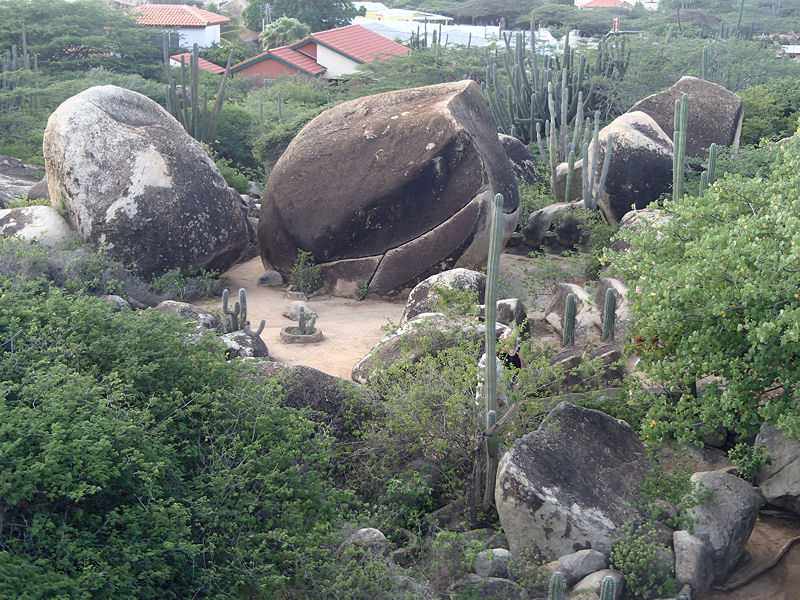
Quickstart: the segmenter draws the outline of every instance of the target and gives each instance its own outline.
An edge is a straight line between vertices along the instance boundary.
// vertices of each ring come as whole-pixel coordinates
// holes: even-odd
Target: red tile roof
[[[408,48],[359,25],[351,25],[343,27],[314,33],[290,46],[294,49],[313,41],[349,57],[360,63],[364,63],[382,55],[405,55],[409,53]]]
[[[225,72],[225,68],[219,66],[198,56],[198,69],[203,70],[210,71],[217,74],[221,74]],[[191,53],[188,53],[173,55],[169,57],[180,65],[181,57],[183,57],[185,64],[188,68],[190,64],[191,58]]]
[[[287,46],[274,48],[248,59],[231,67],[231,72],[234,73],[246,67],[251,64],[268,59],[275,59],[285,63],[301,71],[310,75],[318,75],[325,72],[326,68],[318,63],[312,58],[306,55],[296,51]]]
[[[142,25],[176,27],[205,27],[209,25],[216,25],[230,22],[228,18],[218,14],[188,5],[164,4],[145,4],[132,9],[133,13],[137,13],[137,22]]]

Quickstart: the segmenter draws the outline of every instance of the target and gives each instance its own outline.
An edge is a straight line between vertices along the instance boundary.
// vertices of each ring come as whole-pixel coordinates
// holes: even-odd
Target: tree
[[[274,21],[260,34],[259,38],[263,45],[267,49],[288,45],[301,39],[311,33],[311,28],[307,25],[294,18],[286,17],[281,17]]]
[[[629,252],[608,253],[605,258],[628,284],[632,313],[631,332],[643,372],[672,393],[653,398],[645,426],[649,436],[674,435],[684,441],[724,427],[744,437],[757,431],[762,421],[767,421],[790,433],[800,431],[800,298],[800,138],[772,150],[777,155],[769,177],[727,176],[706,190],[701,197],[687,196],[676,202],[665,202],[664,212],[671,219],[666,223],[624,235],[632,247]],[[697,382],[703,378],[705,389],[698,393]]]
[[[275,0],[272,11],[273,15],[292,17],[310,26],[312,32],[327,30],[348,25],[356,15],[357,11],[351,0]]]

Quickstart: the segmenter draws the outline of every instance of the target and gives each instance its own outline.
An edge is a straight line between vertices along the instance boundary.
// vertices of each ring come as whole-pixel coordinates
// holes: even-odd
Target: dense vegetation
[[[398,361],[370,382],[368,410],[354,401],[347,419],[352,442],[334,445],[310,413],[283,407],[281,383],[257,377],[242,364],[226,362],[220,344],[174,319],[149,310],[116,312],[96,295],[115,292],[151,305],[167,296],[184,299],[215,290],[215,280],[172,273],[147,285],[94,251],[78,246],[54,252],[4,241],[0,255],[0,598],[414,598],[403,574],[445,585],[461,572],[482,544],[439,529],[429,513],[448,504],[473,524],[496,524],[496,514],[471,514],[463,500],[473,484],[478,342],[467,342],[434,356]],[[632,251],[606,254],[601,259],[627,280],[633,312],[631,347],[649,378],[669,391],[659,396],[624,380],[625,395],[588,394],[576,401],[629,421],[650,442],[669,436],[688,441],[709,432],[731,432],[731,439],[748,440],[764,420],[798,433],[799,258],[800,143],[772,144],[798,130],[800,64],[774,58],[774,46],[758,33],[791,29],[799,9],[778,0],[747,1],[740,20],[737,3],[706,0],[680,3],[681,30],[674,1],[667,0],[658,12],[624,12],[624,28],[645,32],[625,39],[631,58],[612,77],[595,67],[584,84],[592,93],[586,110],[599,110],[606,123],[642,97],[666,88],[684,74],[700,76],[702,48],[709,47],[709,79],[738,92],[746,103],[741,148],[721,150],[718,171],[727,174],[698,196],[697,174],[689,168],[686,198],[661,204],[672,220],[664,228],[627,235]],[[19,64],[5,63],[0,84],[0,152],[40,164],[42,135],[48,115],[65,99],[91,86],[108,83],[134,89],[165,105],[162,41],[98,0],[0,1],[0,55],[15,46]],[[500,84],[508,82],[501,45],[487,50],[437,45],[361,68],[350,80],[332,87],[319,80],[283,78],[256,89],[243,77],[228,82],[211,149],[229,182],[245,192],[251,179],[260,180],[305,123],[334,103],[374,93],[467,78],[484,82],[488,60],[498,65]],[[468,20],[527,24],[530,10],[557,32],[605,33],[615,11],[580,11],[566,4],[431,1],[412,5]],[[561,389],[566,374],[551,365],[551,351],[523,342],[521,350],[528,364],[510,398],[521,408],[500,439],[502,445],[537,426]],[[415,562],[407,572],[382,558],[336,548],[347,532],[361,525],[381,526],[394,544],[414,549]],[[612,229],[594,213],[585,221],[587,254],[574,259],[581,273],[595,273]],[[667,589],[647,579],[652,541],[643,533],[615,553],[620,566],[636,570],[650,591]],[[223,65],[231,48],[236,62],[258,53],[256,45],[226,42],[201,54]],[[521,187],[524,214],[553,201],[548,183]],[[475,297],[443,296],[441,310],[475,316]],[[524,281],[532,296],[564,274],[547,266]],[[573,391],[593,391],[597,386],[593,364],[586,364]],[[329,25],[301,15],[290,2],[273,6],[316,30]],[[219,77],[201,72],[200,94],[214,102]],[[681,485],[663,479],[650,498],[674,498]],[[733,454],[755,462],[753,452],[740,446]],[[592,49],[580,49],[591,66],[598,58]],[[280,41],[288,26],[285,20],[274,32]],[[245,15],[260,30],[260,13]]]

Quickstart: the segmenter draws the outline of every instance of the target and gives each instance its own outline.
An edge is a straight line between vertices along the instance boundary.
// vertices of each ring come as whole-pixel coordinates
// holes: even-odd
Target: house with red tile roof
[[[189,5],[173,4],[145,4],[133,8],[131,12],[139,24],[158,28],[177,33],[174,37],[170,35],[170,43],[177,46],[190,47],[195,43],[200,47],[208,47],[215,43],[220,44],[220,25],[228,23],[230,18]]]
[[[231,67],[231,74],[256,77],[258,83],[287,74],[300,74],[327,79],[337,79],[344,75],[353,73],[358,65],[396,55],[407,55],[410,49],[358,25],[350,25],[345,27],[313,33],[293,44],[269,50]]]
[[[635,7],[632,3],[626,2],[623,0],[590,0],[590,1],[578,4],[578,7],[582,9],[607,8],[621,8],[627,10],[631,10]]]
[[[221,74],[225,72],[225,68],[215,64],[201,57],[198,57],[198,66],[199,70],[205,70],[217,74]],[[191,57],[191,53],[187,52],[188,53],[179,54],[170,56],[170,67],[181,67],[181,58],[188,69],[190,65]]]

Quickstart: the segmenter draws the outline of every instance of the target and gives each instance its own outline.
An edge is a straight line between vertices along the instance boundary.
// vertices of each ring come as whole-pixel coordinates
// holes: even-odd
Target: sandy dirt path
[[[272,360],[291,365],[306,365],[345,379],[350,379],[353,366],[388,332],[381,329],[389,321],[398,322],[405,306],[405,302],[391,302],[369,299],[359,301],[322,295],[310,298],[307,303],[318,315],[316,326],[323,331],[325,339],[319,343],[309,344],[285,344],[280,341],[280,329],[297,323],[281,315],[284,310],[294,300],[286,296],[284,288],[259,287],[256,282],[264,270],[259,257],[233,267],[222,276],[223,286],[230,288],[232,298],[237,294],[239,287],[247,289],[248,318],[255,329],[262,318],[267,322],[261,336],[269,350]],[[221,308],[221,303],[205,303],[207,307]]]

